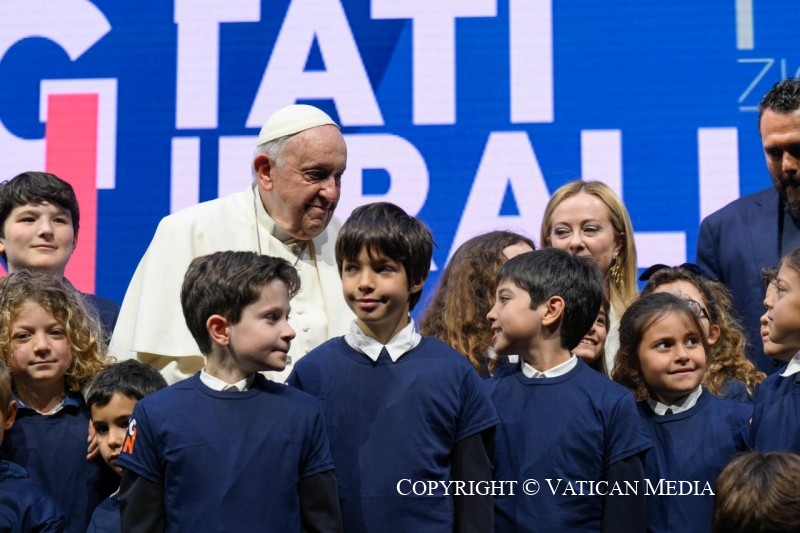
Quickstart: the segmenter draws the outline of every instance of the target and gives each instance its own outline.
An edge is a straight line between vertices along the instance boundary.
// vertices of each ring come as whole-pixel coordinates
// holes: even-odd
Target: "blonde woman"
[[[593,259],[603,275],[606,295],[610,303],[608,333],[605,343],[605,357],[607,372],[610,376],[619,345],[618,325],[619,320],[627,305],[637,295],[637,258],[631,221],[625,206],[613,190],[602,182],[577,180],[562,186],[553,194],[546,207],[541,227],[541,244],[565,250],[573,254]]]

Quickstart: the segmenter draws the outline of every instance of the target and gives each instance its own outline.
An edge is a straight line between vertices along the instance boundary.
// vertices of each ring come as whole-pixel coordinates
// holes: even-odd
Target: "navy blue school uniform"
[[[121,533],[121,520],[119,498],[118,493],[115,493],[101,503],[94,511],[86,533]]]
[[[66,519],[61,509],[55,501],[37,482],[30,478],[22,467],[10,461],[0,461],[0,531],[7,532],[62,532],[66,526]]]
[[[330,340],[310,352],[297,363],[287,383],[320,398],[329,428],[333,455],[336,465],[344,530],[349,533],[367,531],[399,531],[452,532],[454,528],[454,511],[452,489],[448,496],[440,486],[432,495],[402,495],[398,492],[409,492],[413,481],[451,481],[451,455],[457,443],[495,426],[498,420],[488,396],[484,382],[467,359],[444,343],[432,337],[422,337],[419,344],[404,353],[394,363],[387,357],[376,362],[350,346],[342,336]],[[399,486],[400,480],[409,480],[406,486]]]
[[[300,532],[301,524],[298,483],[303,478],[334,469],[319,401],[309,395],[266,379],[257,373],[250,389],[243,391],[216,391],[203,384],[199,372],[192,377],[151,394],[136,403],[130,424],[129,435],[118,461],[119,466],[163,488],[167,531],[265,531],[270,529]]]
[[[788,451],[800,454],[800,372],[785,377],[778,373],[773,373],[762,382],[757,391],[750,434],[749,444],[756,450],[760,452],[779,451]]]
[[[645,457],[645,475],[654,489],[647,497],[647,517],[648,531],[653,533],[668,532],[706,532],[710,531],[713,506],[713,497],[716,480],[722,470],[734,456],[748,449],[744,438],[752,413],[752,406],[745,402],[717,397],[704,389],[694,406],[682,412],[657,415],[647,401],[639,402],[638,409],[654,445]],[[691,495],[666,495],[671,489],[657,487],[660,480],[691,482],[691,486],[684,484],[675,485],[675,490],[691,491]]]
[[[520,368],[510,375],[491,381],[491,396],[502,422],[496,431],[494,480],[517,483],[514,493],[495,497],[495,527],[497,531],[539,531],[600,532],[603,515],[603,497],[598,490],[577,482],[602,481],[609,466],[641,454],[652,446],[636,410],[635,400],[631,392],[591,368],[578,358],[576,365],[564,375],[548,378],[527,378]],[[534,489],[526,480],[537,480],[538,493],[529,496],[524,491]]]
[[[720,392],[716,395],[719,397],[725,399],[731,399],[743,402],[746,402],[752,405],[754,402],[754,396],[749,395],[745,382],[741,380],[731,378],[725,382]]]
[[[60,410],[51,415],[42,415],[17,400],[19,408],[14,425],[6,434],[2,447],[3,457],[22,466],[34,480],[38,481],[63,509],[67,517],[67,532],[84,533],[95,507],[115,490],[119,483],[119,477],[99,458],[90,462],[86,461],[89,415],[80,393],[69,391]]]

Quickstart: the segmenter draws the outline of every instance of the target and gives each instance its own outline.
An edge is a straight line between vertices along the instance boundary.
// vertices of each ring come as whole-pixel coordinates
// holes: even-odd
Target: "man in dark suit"
[[[763,313],[764,290],[761,273],[763,268],[776,266],[782,255],[800,246],[800,79],[790,78],[777,83],[764,97],[760,103],[758,124],[767,165],[773,187],[737,199],[704,219],[700,227],[697,249],[697,262],[700,267],[717,277],[731,289],[734,304],[740,315],[748,337],[747,355],[759,369],[769,374],[779,367],[772,359],[764,355],[760,335],[760,317]]]

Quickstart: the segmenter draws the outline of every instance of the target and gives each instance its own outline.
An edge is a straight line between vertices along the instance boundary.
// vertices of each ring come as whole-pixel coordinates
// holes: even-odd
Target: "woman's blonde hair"
[[[90,381],[95,374],[107,365],[101,325],[96,313],[86,307],[79,292],[64,281],[56,278],[51,274],[33,270],[20,270],[0,280],[0,355],[8,366],[12,350],[13,326],[23,305],[28,302],[36,303],[49,312],[64,327],[72,360],[65,376],[66,386],[70,391],[79,391]]]
[[[583,192],[599,198],[607,208],[617,243],[621,245],[619,253],[612,261],[612,266],[605,275],[606,292],[613,312],[620,317],[628,304],[637,294],[637,258],[633,230],[629,215],[622,201],[612,189],[602,182],[577,180],[566,184],[555,191],[546,206],[541,227],[541,237],[540,242],[542,246],[550,246],[550,236],[553,225],[551,220],[554,210],[565,200]],[[611,275],[612,269],[617,269],[618,275]]]

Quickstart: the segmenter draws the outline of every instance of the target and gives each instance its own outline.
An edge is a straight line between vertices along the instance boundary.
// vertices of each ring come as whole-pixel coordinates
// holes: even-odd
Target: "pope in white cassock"
[[[109,354],[119,360],[137,358],[158,368],[170,384],[185,378],[204,368],[205,360],[186,326],[181,308],[180,291],[185,272],[193,258],[222,250],[252,251],[284,258],[296,267],[301,280],[301,289],[291,302],[290,323],[297,333],[288,356],[295,361],[324,341],[347,332],[353,316],[344,300],[334,253],[335,240],[341,224],[333,215],[340,196],[341,178],[346,166],[347,149],[339,128],[327,114],[311,105],[290,105],[274,113],[261,128],[252,165],[254,183],[244,191],[193,206],[162,219],[150,244],[135,272],[125,295],[109,348]],[[293,367],[289,364],[284,372],[270,374],[269,378],[282,382]]]

